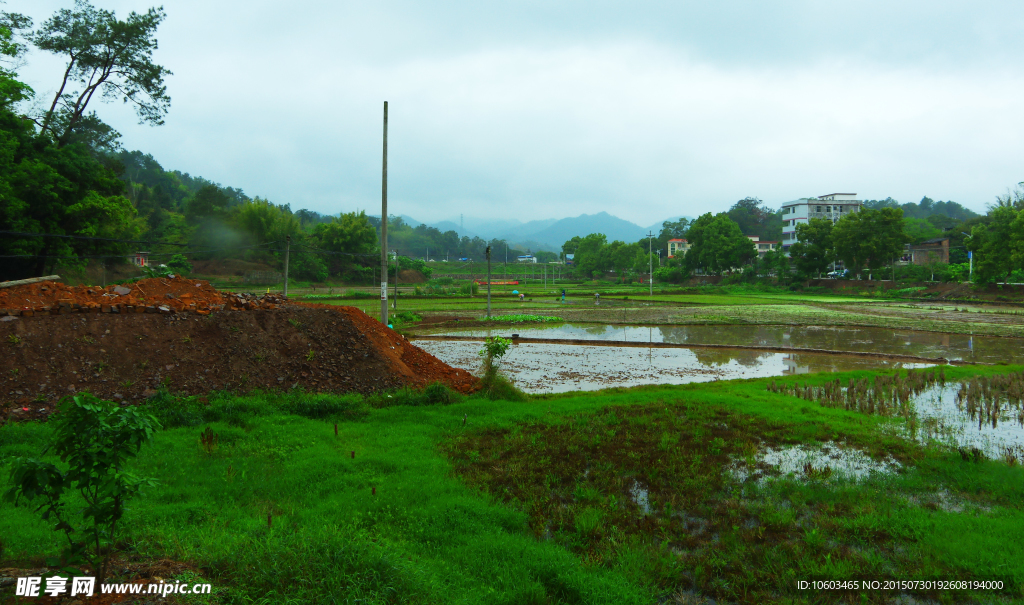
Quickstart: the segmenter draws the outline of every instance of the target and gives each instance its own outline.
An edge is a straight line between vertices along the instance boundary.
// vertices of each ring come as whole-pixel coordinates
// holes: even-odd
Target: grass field
[[[152,407],[165,425],[131,469],[160,481],[130,505],[124,547],[129,554],[190,562],[218,587],[213,603],[699,603],[698,594],[724,602],[755,603],[883,602],[902,593],[941,602],[1022,602],[1024,593],[1024,503],[1024,469],[997,461],[969,461],[940,447],[922,447],[898,435],[899,422],[825,407],[766,389],[768,379],[539,397],[518,403],[471,398],[448,406],[414,406],[408,393],[368,400],[298,393],[239,397],[213,393],[208,400],[161,398]],[[765,447],[834,442],[900,463],[900,472],[856,481],[828,476],[823,470],[763,483],[738,481],[727,469]],[[0,504],[0,563],[38,564],[61,546],[57,536],[29,508]],[[799,591],[795,581],[810,580],[1001,580],[1002,591]],[[29,423],[0,426],[0,477],[16,456],[39,456],[50,434],[47,424]],[[215,449],[201,448],[197,434],[208,425],[220,438]],[[1008,369],[946,368],[947,379]],[[807,383],[869,374],[802,376]]]

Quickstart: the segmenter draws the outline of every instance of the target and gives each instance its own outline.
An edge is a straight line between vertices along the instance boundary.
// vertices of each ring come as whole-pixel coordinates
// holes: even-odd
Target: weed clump
[[[512,343],[510,339],[499,337],[488,337],[485,341],[484,348],[479,351],[479,355],[483,358],[482,376],[480,382],[480,392],[490,400],[523,401],[527,399],[526,394],[516,387],[511,380],[498,372],[498,362],[507,352]]]
[[[370,399],[370,406],[378,408],[383,408],[397,406],[421,406],[448,405],[460,401],[463,396],[442,382],[433,382],[421,390],[406,387],[390,393],[381,393]]]

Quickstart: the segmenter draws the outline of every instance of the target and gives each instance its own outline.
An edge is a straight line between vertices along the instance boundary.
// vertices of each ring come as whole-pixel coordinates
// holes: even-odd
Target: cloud
[[[389,100],[389,206],[392,211],[431,221],[464,214],[520,219],[551,218],[606,211],[645,225],[672,215],[721,211],[740,198],[753,194],[774,205],[802,196],[853,190],[865,198],[952,199],[978,209],[1019,179],[1022,82],[1016,47],[1001,46],[1020,13],[1016,8],[1000,21],[985,9],[968,16],[954,5],[914,17],[912,7],[881,5],[823,11],[818,3],[789,2],[768,9],[766,3],[732,3],[750,9],[731,13],[695,5],[654,4],[624,13],[614,4],[523,5],[520,9],[489,9],[467,4],[363,6],[301,3],[284,13],[268,4],[170,3],[158,59],[175,72],[168,85],[174,102],[164,128],[137,127],[128,109],[114,105],[98,111],[124,134],[125,146],[150,152],[166,167],[184,170],[284,203],[325,212],[380,209],[381,102]],[[31,83],[41,90],[43,64],[54,78],[53,64],[33,59]]]

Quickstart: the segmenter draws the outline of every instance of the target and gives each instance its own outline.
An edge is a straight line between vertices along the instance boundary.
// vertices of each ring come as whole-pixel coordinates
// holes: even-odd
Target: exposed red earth
[[[179,278],[145,279],[129,286],[100,288],[48,282],[0,289],[0,403],[0,421],[45,417],[62,396],[86,390],[102,398],[129,403],[140,402],[165,387],[174,394],[201,395],[213,390],[280,390],[300,387],[312,392],[367,393],[440,381],[463,393],[473,391],[478,380],[468,372],[447,365],[355,308],[287,302],[282,296],[268,295],[261,297],[220,292],[204,281]]]

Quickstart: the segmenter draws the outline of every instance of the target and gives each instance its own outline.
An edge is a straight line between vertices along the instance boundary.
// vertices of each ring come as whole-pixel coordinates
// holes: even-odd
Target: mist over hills
[[[575,217],[559,219],[547,219],[524,222],[514,219],[482,219],[474,217],[440,221],[435,223],[425,223],[403,215],[403,221],[413,226],[422,224],[444,231],[455,230],[460,236],[479,237],[486,240],[502,239],[533,251],[546,250],[558,252],[565,241],[575,236],[585,236],[592,233],[604,233],[609,241],[620,240],[626,242],[634,242],[643,238],[650,232],[657,236],[662,228],[662,222],[645,227],[603,212],[591,215],[585,214]],[[664,220],[679,220],[677,215]],[[465,227],[460,227],[460,221]]]

